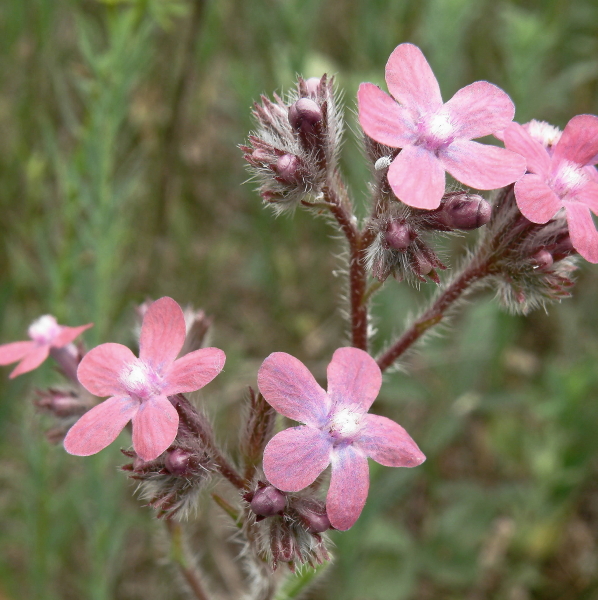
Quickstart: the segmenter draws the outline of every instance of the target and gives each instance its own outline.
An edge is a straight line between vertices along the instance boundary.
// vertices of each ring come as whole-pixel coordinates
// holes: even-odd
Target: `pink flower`
[[[463,184],[482,190],[496,189],[514,182],[525,173],[525,160],[519,155],[504,149],[470,141],[504,129],[514,116],[514,105],[506,93],[494,85],[484,81],[475,82],[459,90],[447,103],[443,104],[438,83],[421,50],[414,45],[405,43],[398,46],[391,55],[386,66],[386,80],[388,88],[395,100],[371,83],[362,83],[358,91],[359,120],[366,134],[379,143],[402,150],[389,166],[388,181],[395,195],[406,204],[415,208],[434,209],[438,207],[445,190],[445,170]]]
[[[564,207],[572,245],[589,262],[598,263],[598,233],[594,225],[591,213],[598,214],[598,178],[593,164],[598,163],[598,117],[591,115],[578,115],[570,120],[560,137],[556,136],[555,144],[544,144],[533,134],[533,130],[512,122],[504,131],[505,146],[527,158],[528,173],[516,182],[514,190],[518,206],[524,216],[532,222],[540,224],[546,223]]]
[[[21,361],[10,374],[11,379],[17,376],[35,369],[43,363],[48,356],[52,348],[62,348],[70,343],[84,331],[93,326],[90,324],[74,327],[59,325],[54,317],[50,315],[45,315],[33,322],[28,329],[28,334],[32,341],[13,342],[8,344],[0,345],[0,365],[7,365],[17,361]]]
[[[191,352],[175,361],[185,341],[186,332],[184,316],[180,307],[172,298],[164,297],[154,302],[144,315],[140,336],[140,358],[136,357],[127,347],[114,343],[101,344],[85,355],[79,366],[77,374],[80,383],[95,396],[112,396],[93,408],[81,417],[69,431],[64,441],[64,448],[71,454],[82,456],[95,454],[113,442],[128,422],[132,420],[134,449],[141,459],[148,461],[155,459],[169,447],[176,437],[179,419],[177,412],[167,396],[195,391],[206,385],[222,370],[225,360],[224,352],[216,348],[204,348]]]
[[[363,509],[369,488],[368,457],[385,466],[413,467],[423,463],[425,457],[411,438],[401,426],[387,418],[366,413],[378,394],[382,379],[381,372],[375,361],[365,351],[349,347],[336,350],[328,367],[328,393],[322,389],[305,366],[297,359],[286,353],[273,353],[263,363],[258,374],[258,386],[266,401],[280,413],[305,425],[284,430],[273,437],[265,448],[263,465],[266,476],[273,485],[282,491],[295,492],[309,486],[328,465],[332,465],[331,479],[327,499],[327,513],[332,526],[340,530],[347,530],[354,524]]]

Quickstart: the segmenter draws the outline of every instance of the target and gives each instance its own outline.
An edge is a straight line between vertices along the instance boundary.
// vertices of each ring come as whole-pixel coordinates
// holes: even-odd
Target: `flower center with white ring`
[[[28,334],[31,339],[39,344],[49,344],[57,337],[60,332],[60,327],[54,317],[50,315],[44,315],[33,322],[28,329]]]

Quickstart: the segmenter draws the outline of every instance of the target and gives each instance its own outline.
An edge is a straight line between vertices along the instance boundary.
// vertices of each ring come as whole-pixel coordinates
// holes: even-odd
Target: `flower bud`
[[[313,533],[321,533],[331,528],[331,525],[329,519],[326,513],[315,512],[308,509],[304,510],[297,509],[308,532]]]
[[[536,268],[545,269],[553,265],[554,260],[552,254],[546,249],[542,248],[533,254],[531,258]]]
[[[307,133],[313,131],[314,127],[323,117],[321,110],[314,100],[307,98],[302,98],[290,106],[288,114],[289,122],[295,131],[302,130]]]
[[[436,220],[442,225],[450,229],[472,230],[480,227],[486,224],[490,221],[492,210],[490,203],[483,199],[481,196],[473,194],[455,194],[447,198],[438,210],[435,215]]]
[[[317,77],[313,77],[305,80],[305,84],[308,94],[312,97],[317,97],[320,87],[321,79]]]
[[[196,461],[192,452],[182,448],[177,448],[167,451],[165,459],[164,465],[168,472],[175,476],[182,477],[188,475],[196,466],[197,461]]]
[[[384,235],[384,240],[389,247],[398,250],[404,250],[409,246],[412,240],[410,227],[405,223],[394,221],[389,224]]]
[[[300,174],[301,160],[296,155],[290,154],[284,154],[279,158],[274,166],[274,169],[282,181],[290,184],[297,183],[300,178]]]
[[[66,391],[50,388],[42,392],[38,391],[39,396],[35,403],[37,407],[51,413],[60,418],[66,418],[83,414],[89,408],[74,391]]]
[[[252,511],[259,516],[268,517],[281,513],[284,509],[286,505],[286,497],[284,493],[272,486],[268,486],[259,489],[256,491],[250,504]]]

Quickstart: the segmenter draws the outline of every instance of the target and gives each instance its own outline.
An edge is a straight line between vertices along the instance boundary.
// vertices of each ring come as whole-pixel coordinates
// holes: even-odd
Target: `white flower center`
[[[563,197],[569,193],[577,189],[586,183],[588,179],[582,168],[578,165],[574,163],[564,161],[560,166],[552,181],[553,190],[561,197]]]
[[[353,411],[350,409],[343,409],[334,415],[330,423],[330,433],[339,437],[345,438],[351,436],[359,429],[362,415]]]
[[[162,383],[160,376],[148,365],[142,361],[139,360],[126,366],[121,373],[119,377],[120,382],[129,393],[142,399],[146,399],[150,397],[161,393]]]
[[[431,151],[435,151],[441,147],[449,144],[454,140],[455,126],[446,113],[439,112],[429,115],[425,115],[418,124],[419,138],[418,142],[427,149]]]
[[[537,141],[539,141],[544,147],[549,148],[553,147],[559,140],[562,133],[560,129],[544,121],[532,120],[525,126],[530,136]]]
[[[54,316],[49,315],[44,315],[33,322],[28,329],[28,334],[31,339],[39,344],[50,344],[60,332],[60,328]]]

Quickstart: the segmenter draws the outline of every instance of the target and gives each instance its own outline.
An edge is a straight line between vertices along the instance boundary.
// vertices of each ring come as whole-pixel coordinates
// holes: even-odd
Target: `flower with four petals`
[[[366,135],[385,146],[402,149],[389,166],[388,181],[395,195],[407,205],[422,209],[437,209],[445,192],[445,171],[449,172],[457,181],[480,190],[496,189],[514,182],[525,173],[525,159],[507,149],[482,144],[470,140],[492,134],[505,128],[513,119],[515,107],[508,95],[498,87],[485,81],[479,81],[462,88],[447,102],[443,103],[438,83],[422,52],[417,46],[406,43],[398,46],[391,55],[386,66],[386,82],[392,98],[371,82],[361,84],[358,91],[359,121]]]
[[[113,442],[128,422],[132,421],[133,447],[140,458],[146,461],[155,459],[171,445],[177,434],[179,415],[167,396],[196,391],[214,379],[222,370],[225,360],[225,352],[216,348],[203,348],[189,353],[177,359],[185,341],[186,333],[185,320],[180,306],[171,298],[165,297],[153,302],[144,316],[141,329],[139,359],[125,346],[114,343],[102,344],[86,354],[80,363],[77,374],[80,383],[93,395],[111,397],[87,412],[70,429],[64,441],[64,448],[71,454],[82,456],[95,454]]]
[[[382,379],[381,371],[373,358],[363,350],[347,347],[336,350],[327,371],[328,392],[323,390],[303,363],[289,354],[279,352],[271,354],[263,363],[258,374],[258,386],[266,401],[281,414],[305,425],[284,430],[271,439],[264,452],[264,472],[270,483],[282,491],[296,492],[310,485],[331,464],[332,470],[326,505],[327,515],[334,528],[347,531],[355,522],[363,509],[367,497],[369,484],[368,457],[385,466],[413,467],[423,463],[425,457],[410,436],[400,425],[385,417],[366,413],[380,391]]]

